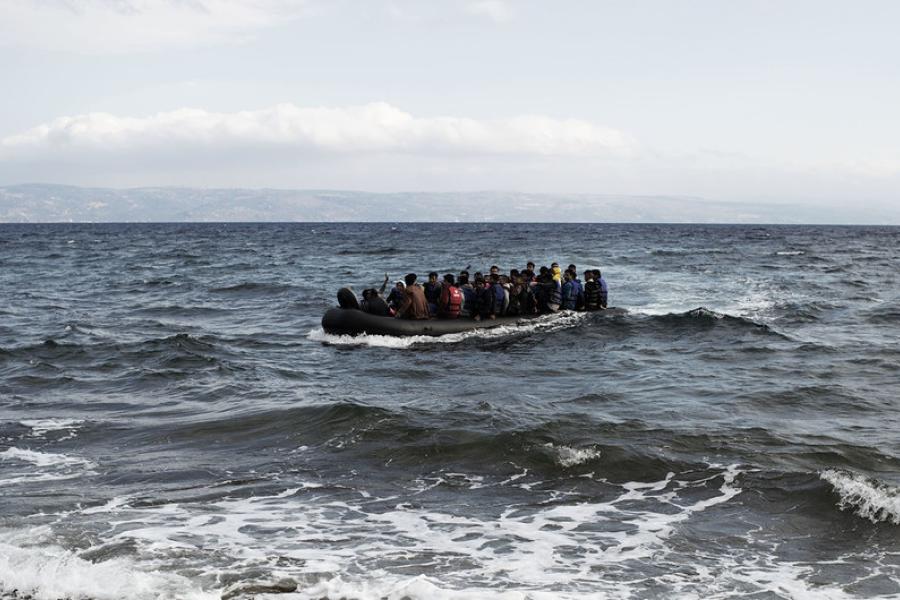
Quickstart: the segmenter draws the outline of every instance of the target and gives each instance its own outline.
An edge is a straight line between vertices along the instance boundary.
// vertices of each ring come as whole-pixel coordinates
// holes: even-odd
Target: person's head
[[[592,280],[593,278],[593,272],[590,270],[585,270],[583,274],[586,281]]]
[[[500,277],[499,273],[491,273],[490,276],[490,280],[492,284],[497,283],[499,283],[500,279]]]
[[[455,285],[455,279],[453,275],[451,274],[445,274],[443,279],[445,283],[452,286]]]
[[[541,268],[540,266],[539,274],[542,276],[546,275],[549,271],[547,267],[546,266],[542,266]]]
[[[500,271],[499,267],[495,265],[492,265],[490,268],[490,274],[492,275],[496,274],[499,275],[499,271]]]
[[[474,275],[474,280],[476,284],[484,284],[484,277],[482,273],[477,271]]]
[[[372,289],[366,289],[362,291],[362,296],[364,300],[369,300],[373,291]]]
[[[437,272],[430,272],[428,276],[428,282],[433,283],[437,282],[439,276]]]
[[[461,273],[458,279],[458,283],[460,286],[467,285],[469,282],[469,276],[467,272],[462,272],[464,273]]]
[[[570,281],[575,278],[571,270],[566,270],[563,274],[564,279],[567,281]]]
[[[397,288],[400,292],[401,291],[405,290],[405,285],[404,281],[400,280],[397,280],[395,284],[396,290]]]
[[[551,270],[554,270],[559,269],[559,266],[557,262],[553,262],[551,265]]]
[[[515,269],[511,269],[509,274],[510,278],[514,280],[515,279],[517,278],[519,274],[519,270]]]
[[[599,280],[601,276],[601,271],[598,269],[593,269],[592,272],[594,279],[599,281]]]
[[[459,279],[462,280],[464,276],[468,281],[469,276],[469,272],[466,270],[461,270],[459,274]]]
[[[534,272],[535,266],[535,265],[533,262],[529,261],[526,266],[527,270],[533,272]]]
[[[408,273],[404,278],[405,284],[406,286],[410,286],[414,285],[417,279],[417,275],[414,273]]]
[[[577,269],[575,264],[571,264],[566,268],[569,270],[574,274],[577,274]]]

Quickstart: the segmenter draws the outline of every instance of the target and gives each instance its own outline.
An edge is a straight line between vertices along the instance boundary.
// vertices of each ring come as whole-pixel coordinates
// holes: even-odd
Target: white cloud
[[[296,0],[1,0],[0,5],[0,45],[35,47],[53,50],[93,54],[129,52],[220,43],[238,43],[251,39],[256,31],[302,16],[307,3]]]
[[[245,152],[264,152],[283,156],[392,154],[430,156],[502,156],[622,157],[634,155],[636,142],[625,133],[581,120],[552,118],[534,115],[495,120],[483,120],[461,117],[417,117],[385,103],[374,103],[361,106],[305,108],[289,103],[262,110],[218,113],[197,109],[183,109],[142,117],[125,117],[102,113],[62,117],[0,140],[0,161],[41,161],[47,159],[72,158],[79,160],[91,155],[114,156],[120,159],[177,150],[182,154],[201,153],[207,158]]]

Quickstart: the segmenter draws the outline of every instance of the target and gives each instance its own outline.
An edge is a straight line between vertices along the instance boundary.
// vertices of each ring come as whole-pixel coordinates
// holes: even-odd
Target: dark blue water
[[[672,598],[826,598],[900,596],[900,228],[605,225],[174,224],[168,225],[0,225],[0,595],[23,598]],[[432,339],[328,337],[318,325],[339,287],[349,284],[359,290],[403,273],[522,266],[528,260],[602,268],[611,288],[611,304],[629,309],[626,316],[571,314],[546,318],[523,327]]]

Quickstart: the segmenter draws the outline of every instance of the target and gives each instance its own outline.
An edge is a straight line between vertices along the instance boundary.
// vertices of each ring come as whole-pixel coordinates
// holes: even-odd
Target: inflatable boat
[[[366,334],[400,336],[435,336],[496,327],[504,325],[515,325],[538,317],[539,315],[531,316],[501,317],[477,321],[470,318],[414,320],[377,316],[352,308],[332,308],[327,311],[322,319],[322,327],[327,334],[352,335]]]
[[[435,336],[503,326],[512,326],[530,321],[547,315],[509,316],[478,320],[465,317],[450,319],[433,318],[419,320],[403,319],[387,316],[378,316],[360,310],[356,295],[349,288],[341,288],[337,295],[339,306],[328,310],[322,318],[322,326],[325,333],[339,335],[358,335],[362,334],[400,336]],[[625,309],[606,308],[592,314],[619,315],[628,313]]]

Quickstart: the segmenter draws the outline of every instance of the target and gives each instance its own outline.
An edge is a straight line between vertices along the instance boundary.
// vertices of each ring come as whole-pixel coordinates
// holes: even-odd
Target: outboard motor
[[[358,309],[360,308],[358,300],[353,291],[348,288],[341,288],[337,293],[337,297],[339,305],[342,309]]]

